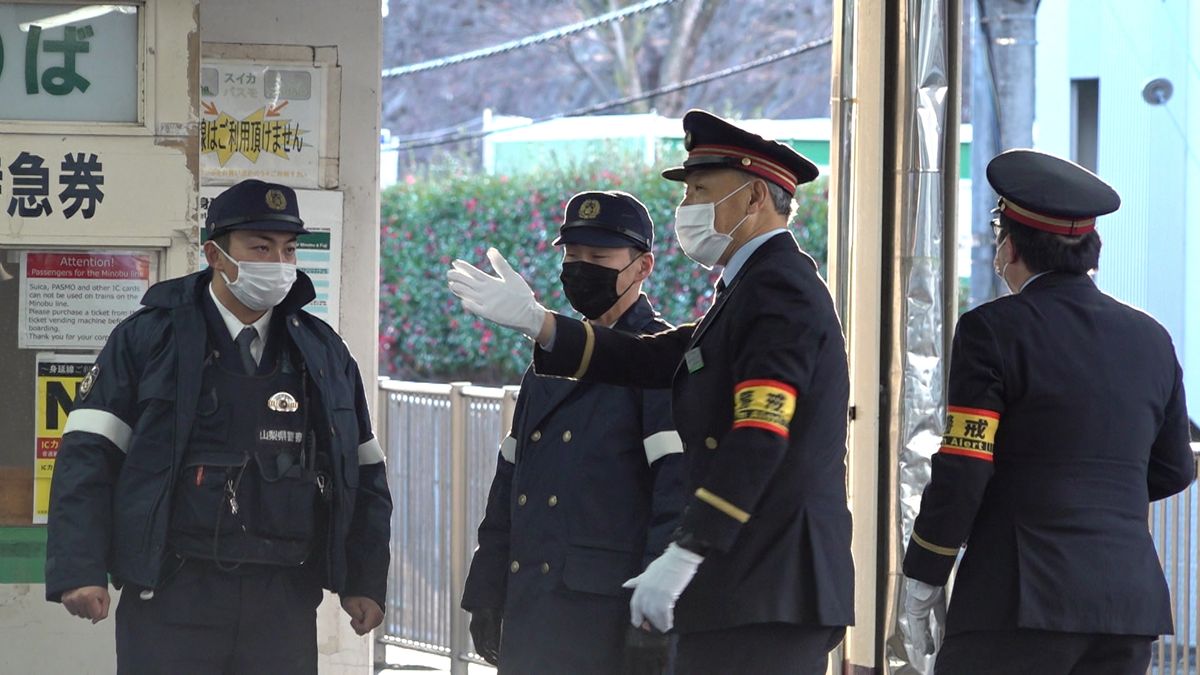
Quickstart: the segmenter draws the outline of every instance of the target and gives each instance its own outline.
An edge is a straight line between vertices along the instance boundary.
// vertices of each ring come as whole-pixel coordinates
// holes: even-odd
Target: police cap
[[[631,247],[644,251],[650,251],[653,243],[653,223],[645,206],[631,194],[619,191],[590,191],[576,194],[568,202],[558,236],[552,245],[575,244],[615,248]]]
[[[1027,149],[1017,149],[1004,152],[991,159],[986,170],[987,179],[999,197],[997,211],[1014,221],[1036,229],[1061,235],[1078,236],[1094,230],[1097,217],[1118,210],[1121,200],[1114,189],[1090,171],[1074,163],[1049,154]]]
[[[811,161],[787,145],[746,131],[719,117],[703,110],[692,109],[684,117],[685,145],[688,155],[682,166],[667,169],[661,175],[667,179],[681,182],[690,171],[704,169],[735,169],[753,174],[782,187],[789,194],[794,194],[798,185],[810,182],[818,176],[818,169]]]
[[[207,211],[206,224],[209,239],[236,230],[253,230],[308,234],[300,217],[295,191],[287,186],[252,179],[242,181],[228,188],[212,200]]]

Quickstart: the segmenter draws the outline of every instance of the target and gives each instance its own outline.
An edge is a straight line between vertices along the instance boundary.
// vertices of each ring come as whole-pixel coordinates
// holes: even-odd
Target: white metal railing
[[[380,379],[377,415],[378,434],[387,457],[389,482],[395,506],[392,518],[392,564],[384,627],[384,641],[450,656],[452,674],[465,673],[468,661],[479,661],[471,651],[467,614],[458,607],[471,556],[476,546],[476,527],[483,516],[500,442],[510,426],[519,387],[480,387],[466,383],[432,384]]]
[[[1200,520],[1200,489],[1195,482],[1188,489],[1174,496],[1151,505],[1150,526],[1167,579],[1172,599],[1175,632],[1174,636],[1164,636],[1156,642],[1149,671],[1153,675],[1197,675],[1197,632],[1200,625],[1200,606],[1197,601],[1197,594],[1200,589],[1198,570],[1197,539],[1194,535],[1197,524]],[[1192,443],[1192,450],[1200,464],[1200,443]]]

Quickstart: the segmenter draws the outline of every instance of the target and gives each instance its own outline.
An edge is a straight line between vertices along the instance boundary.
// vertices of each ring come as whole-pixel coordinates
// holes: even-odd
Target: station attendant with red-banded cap
[[[1040,675],[1127,675],[1146,672],[1155,636],[1173,632],[1169,593],[1147,524],[1149,503],[1184,490],[1195,477],[1181,369],[1168,332],[1150,316],[1099,291],[1089,273],[1098,268],[1100,247],[1095,219],[1120,207],[1118,194],[1094,174],[1071,162],[1033,150],[1010,150],[991,160],[986,176],[998,195],[996,271],[1014,293],[965,312],[957,324],[950,365],[946,428],[904,559],[906,618],[911,637],[928,652],[933,640],[927,629],[929,609],[941,601],[942,589],[965,544],[946,620],[946,637],[934,665],[937,675],[1036,673]]]
[[[848,374],[843,335],[826,285],[787,228],[795,188],[818,177],[816,166],[788,146],[757,136],[709,113],[693,109],[684,118],[686,162],[662,174],[687,186],[676,215],[675,231],[684,253],[706,268],[723,267],[716,299],[701,321],[649,336],[624,334],[546,311],[496,250],[488,254],[500,277],[458,269],[449,273],[451,287],[469,311],[538,339],[534,368],[538,373],[648,388],[671,388],[675,427],[684,442],[689,499],[681,523],[666,551],[626,585],[634,588],[630,614],[633,625],[679,632],[675,673],[825,673],[828,655],[853,619],[853,572],[845,481]]]

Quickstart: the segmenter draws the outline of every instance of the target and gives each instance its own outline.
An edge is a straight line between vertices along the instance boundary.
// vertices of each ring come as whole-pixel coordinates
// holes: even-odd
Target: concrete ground
[[[450,657],[393,645],[376,645],[377,663],[385,663],[386,667],[376,668],[376,675],[450,675]],[[495,675],[496,671],[492,666],[470,663],[468,667],[468,675]],[[378,658],[382,653],[383,659]]]

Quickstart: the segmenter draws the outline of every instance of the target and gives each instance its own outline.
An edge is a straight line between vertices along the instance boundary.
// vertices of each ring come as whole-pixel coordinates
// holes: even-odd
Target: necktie
[[[723,277],[718,280],[715,289],[716,297],[723,293],[726,288],[726,285],[724,281]]]
[[[246,374],[251,375],[256,374],[257,366],[251,351],[251,344],[258,335],[257,330],[251,326],[243,329],[238,335],[235,340],[236,345]]]

